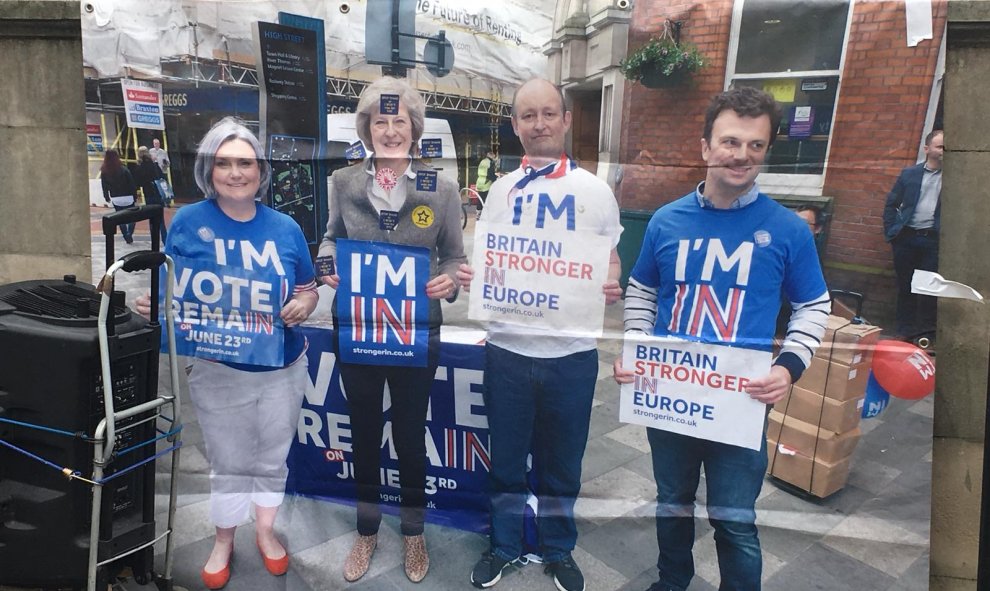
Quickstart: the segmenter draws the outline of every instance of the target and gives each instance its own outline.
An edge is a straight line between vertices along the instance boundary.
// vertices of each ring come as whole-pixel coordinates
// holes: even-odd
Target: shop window
[[[812,195],[821,193],[846,41],[851,13],[850,0],[740,0],[735,3],[726,86],[754,86],[770,92],[783,107],[783,118],[777,140],[767,157],[767,166],[760,182],[764,188],[788,193]]]

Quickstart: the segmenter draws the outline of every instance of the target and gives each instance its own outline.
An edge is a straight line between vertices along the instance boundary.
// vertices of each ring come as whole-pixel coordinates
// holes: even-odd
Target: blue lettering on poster
[[[282,368],[284,353],[284,324],[280,317],[283,293],[282,279],[273,268],[260,267],[250,270],[203,260],[173,255],[175,266],[172,306],[174,317],[177,354],[218,361]],[[166,280],[163,267],[160,285],[160,298],[164,301]],[[162,352],[167,352],[165,330],[162,330]],[[164,311],[160,311],[160,322],[164,325]]]
[[[429,303],[425,290],[430,271],[430,254],[427,248],[366,241],[337,240],[337,264],[341,280],[337,292],[337,309],[340,331],[340,354],[343,361],[363,364],[425,367],[427,363],[429,322]]]

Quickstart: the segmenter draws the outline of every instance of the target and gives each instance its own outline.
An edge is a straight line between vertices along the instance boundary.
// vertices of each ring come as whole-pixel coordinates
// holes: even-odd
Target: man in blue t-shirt
[[[625,299],[624,331],[770,351],[782,292],[792,304],[793,311],[780,352],[766,376],[750,381],[744,391],[752,398],[770,406],[782,398],[808,365],[824,333],[831,304],[810,230],[801,219],[760,191],[755,181],[778,131],[781,108],[770,95],[751,87],[740,87],[716,95],[707,109],[701,147],[707,170],[705,181],[689,194],[659,209],[649,223],[640,255],[631,273]],[[656,516],[659,579],[648,591],[685,591],[694,575],[692,551],[694,540],[694,504],[702,465],[705,469],[708,517],[714,528],[722,591],[754,591],[760,589],[762,558],[755,520],[755,502],[761,488],[767,464],[765,421],[763,443],[759,451],[651,428],[648,432],[658,493]],[[621,383],[633,382],[633,371],[622,369],[621,356],[615,363],[615,379]]]

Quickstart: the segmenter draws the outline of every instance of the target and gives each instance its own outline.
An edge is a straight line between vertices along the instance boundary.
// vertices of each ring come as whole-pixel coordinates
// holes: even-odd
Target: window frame
[[[848,9],[840,55],[838,69],[830,70],[767,72],[736,74],[736,69],[743,11],[746,0],[735,0],[733,7],[724,82],[723,86],[726,91],[733,80],[756,79],[783,79],[825,77],[837,77],[838,81],[832,115],[833,124],[827,141],[822,173],[818,174],[789,174],[764,172],[758,177],[761,190],[767,193],[779,193],[795,195],[821,196],[828,170],[837,110],[842,94],[842,83],[853,16],[858,0],[848,0]]]

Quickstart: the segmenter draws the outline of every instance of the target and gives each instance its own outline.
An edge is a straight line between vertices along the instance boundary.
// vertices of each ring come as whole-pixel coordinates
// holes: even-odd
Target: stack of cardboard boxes
[[[768,437],[768,474],[820,498],[831,495],[845,485],[849,473],[851,456],[861,436],[859,425],[874,347],[882,329],[866,324],[854,324],[848,319],[834,315],[829,317],[828,330],[810,366],[792,387],[789,395],[774,405],[769,418]]]

